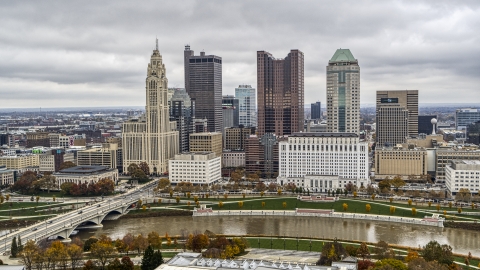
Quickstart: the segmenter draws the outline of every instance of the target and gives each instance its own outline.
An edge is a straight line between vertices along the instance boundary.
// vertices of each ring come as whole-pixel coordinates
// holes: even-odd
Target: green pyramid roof
[[[335,53],[332,57],[329,62],[357,62],[353,55],[349,49],[337,49]]]

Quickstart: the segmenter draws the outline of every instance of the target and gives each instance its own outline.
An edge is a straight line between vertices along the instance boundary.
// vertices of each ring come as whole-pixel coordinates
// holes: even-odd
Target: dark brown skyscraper
[[[276,59],[269,53],[265,51],[257,51],[257,85],[258,107],[258,135],[261,136],[267,133],[274,133],[278,136],[289,135],[295,132],[303,131],[304,121],[304,56],[302,52],[298,50],[292,50],[285,59]]]
[[[186,44],[184,54],[185,88],[191,99],[195,101],[195,115],[196,119],[207,119],[207,127],[209,132],[222,132],[223,127],[222,114],[222,58],[214,55],[205,55],[205,52],[201,52],[199,56],[194,56],[194,51],[190,50],[190,46]]]

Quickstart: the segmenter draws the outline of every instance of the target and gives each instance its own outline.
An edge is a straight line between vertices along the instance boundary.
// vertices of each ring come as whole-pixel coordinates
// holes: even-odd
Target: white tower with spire
[[[156,45],[147,68],[146,89],[146,104],[145,115],[137,119],[131,119],[123,124],[123,132],[122,136],[123,150],[123,165],[124,171],[133,163],[138,164],[145,161],[149,166],[152,173],[162,173],[168,171],[168,160],[179,152],[178,145],[179,136],[176,130],[176,122],[169,121],[169,111],[167,94],[168,90],[168,81],[166,77],[166,69],[158,49],[158,39],[156,39]]]

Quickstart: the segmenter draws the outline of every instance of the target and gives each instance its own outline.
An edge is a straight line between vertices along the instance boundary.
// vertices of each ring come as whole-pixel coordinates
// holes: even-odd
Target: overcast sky
[[[322,1],[316,0],[306,1],[227,1],[223,0],[211,1],[38,1],[29,1],[0,1],[0,108],[108,106],[145,106],[145,81],[147,65],[157,36],[170,87],[184,87],[183,58],[184,44],[190,44],[196,55],[203,50],[208,54],[214,54],[223,57],[223,94],[233,94],[238,84],[250,84],[256,88],[256,50],[267,50],[277,58],[284,58],[292,48],[305,52],[305,104],[326,99],[325,67],[337,48],[349,48],[361,66],[361,104],[374,103],[376,89],[419,89],[421,103],[443,103],[480,102],[480,1]]]

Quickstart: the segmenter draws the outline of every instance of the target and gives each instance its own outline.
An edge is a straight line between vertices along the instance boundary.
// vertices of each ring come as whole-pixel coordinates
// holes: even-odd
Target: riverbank
[[[178,216],[191,216],[194,214],[190,211],[179,210],[167,209],[162,209],[160,210],[133,210],[129,211],[129,213],[120,217],[120,219],[142,218],[149,217],[157,217]]]
[[[480,231],[480,223],[473,223],[459,222],[449,221],[445,221],[444,223],[444,227],[449,228],[465,229],[466,230]]]

